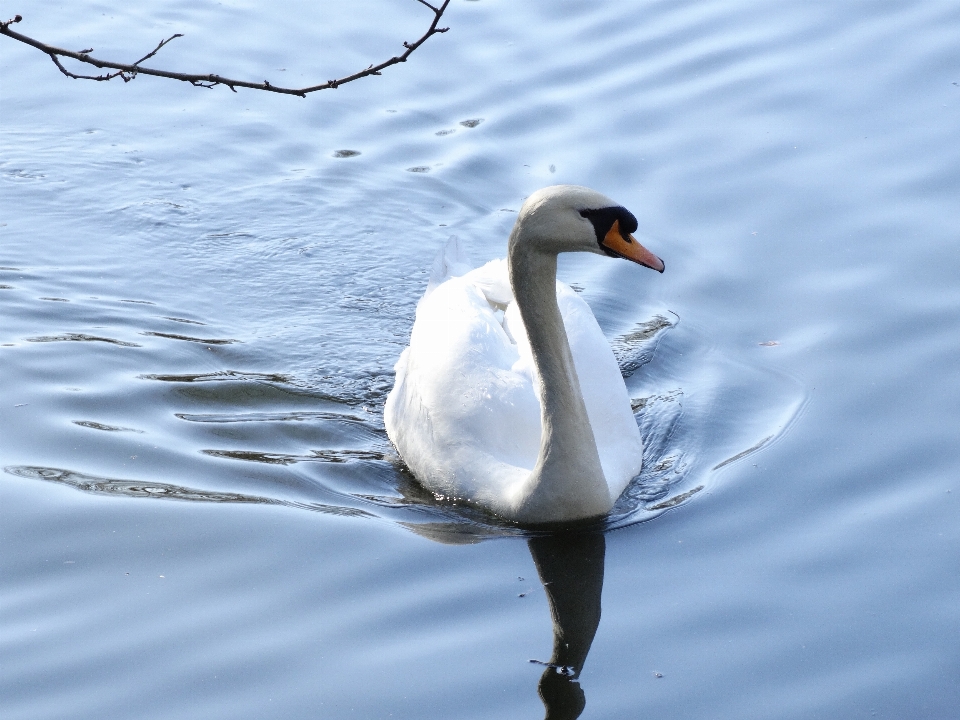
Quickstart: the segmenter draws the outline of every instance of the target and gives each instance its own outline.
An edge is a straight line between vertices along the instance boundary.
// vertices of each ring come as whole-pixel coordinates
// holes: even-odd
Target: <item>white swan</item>
[[[616,360],[588,305],[555,277],[559,252],[582,251],[622,257],[662,272],[664,263],[631,237],[638,224],[632,214],[603,195],[580,186],[552,186],[536,192],[524,202],[509,240],[508,261],[496,260],[467,273],[446,252],[449,278],[437,285],[437,272],[418,307],[409,345],[397,361],[395,385],[385,404],[386,433],[418,480],[437,496],[468,501],[486,508],[505,519],[525,524],[577,520],[606,514],[642,464],[642,441]]]

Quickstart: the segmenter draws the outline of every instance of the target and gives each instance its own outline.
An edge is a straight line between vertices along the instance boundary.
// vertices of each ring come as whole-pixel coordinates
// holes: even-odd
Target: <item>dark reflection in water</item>
[[[130,347],[137,348],[142,347],[138,344],[107,337],[97,336],[81,333],[66,333],[60,335],[31,337],[26,339],[27,342],[45,343],[46,342],[66,342],[70,341],[79,342],[100,342],[114,345],[122,347]]]
[[[615,339],[612,344],[612,349],[624,378],[628,378],[653,359],[663,335],[662,331],[672,328],[679,322],[679,315],[674,322],[661,314],[657,314],[649,320],[638,324],[629,332]]]
[[[554,631],[553,651],[539,682],[538,690],[546,710],[545,720],[572,720],[580,716],[586,705],[585,695],[578,681],[600,622],[605,553],[605,538],[601,532],[567,533],[529,538],[528,546],[548,598]]]
[[[130,497],[216,503],[238,503],[282,506],[344,516],[361,517],[374,517],[361,509],[312,502],[306,503],[239,493],[202,490],[166,483],[99,477],[64,469],[32,466],[9,466],[4,468],[5,472],[16,476],[59,483],[90,493]]]
[[[174,413],[177,418],[191,422],[212,423],[274,422],[301,421],[334,421],[340,423],[350,423],[365,426],[366,421],[358,416],[339,413],[316,411],[286,411],[282,412],[216,413],[193,414],[189,413]]]
[[[110,425],[93,421],[77,420],[73,423],[82,427],[109,432],[126,432],[143,433],[144,431],[132,428]]]
[[[211,382],[234,380],[243,380],[282,384],[290,381],[286,375],[225,370],[215,372],[187,374],[148,374],[140,375],[141,379],[178,383]]]
[[[328,463],[344,463],[354,460],[383,460],[385,455],[381,452],[362,450],[314,450],[308,455],[301,455],[235,450],[221,450],[209,449],[200,451],[209,456],[250,461],[271,464],[287,465],[302,462],[316,461]]]
[[[158,331],[144,331],[143,335],[190,342],[208,345],[224,345],[236,343],[240,341],[234,339],[200,338],[178,334],[160,332]]]

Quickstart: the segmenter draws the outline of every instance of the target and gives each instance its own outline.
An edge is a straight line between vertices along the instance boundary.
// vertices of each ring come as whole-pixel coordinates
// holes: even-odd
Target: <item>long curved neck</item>
[[[538,460],[530,479],[530,489],[520,506],[520,518],[529,522],[576,520],[601,515],[610,510],[612,503],[593,434],[557,301],[556,288],[557,256],[537,249],[515,237],[511,239],[508,261],[511,285],[526,330],[539,380],[542,426],[541,442]]]

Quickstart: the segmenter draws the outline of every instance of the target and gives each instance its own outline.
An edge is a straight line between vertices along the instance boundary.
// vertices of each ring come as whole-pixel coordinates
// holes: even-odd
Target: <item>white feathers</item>
[[[386,431],[419,482],[439,496],[469,500],[509,519],[516,518],[520,502],[526,497],[541,448],[542,424],[538,372],[520,313],[512,294],[505,260],[495,260],[470,272],[458,241],[453,237],[436,260],[428,288],[418,307],[409,345],[396,364],[396,384],[385,405]],[[612,504],[641,467],[642,441],[616,360],[588,305],[563,283],[556,282],[557,299],[590,423],[581,432],[593,434]]]

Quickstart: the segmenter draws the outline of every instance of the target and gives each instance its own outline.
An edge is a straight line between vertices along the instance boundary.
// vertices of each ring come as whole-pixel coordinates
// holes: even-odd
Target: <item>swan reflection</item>
[[[605,537],[599,532],[558,534],[528,539],[528,546],[548,599],[554,632],[552,655],[539,681],[538,690],[546,711],[545,720],[571,720],[579,717],[585,708],[585,695],[578,681],[600,621],[605,552]]]

